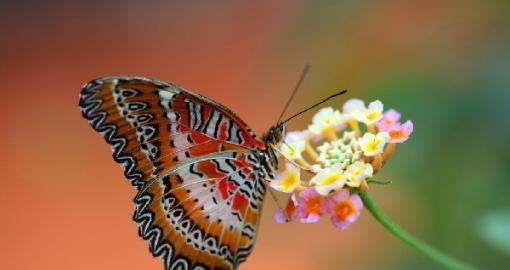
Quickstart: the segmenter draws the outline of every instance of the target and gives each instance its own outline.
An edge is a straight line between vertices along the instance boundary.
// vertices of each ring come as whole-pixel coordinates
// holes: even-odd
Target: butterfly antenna
[[[303,69],[299,79],[295,86],[291,95],[287,101],[278,119],[277,124],[279,124],[279,123],[294,97],[301,84],[308,72],[310,68],[310,64],[306,63]]]
[[[283,124],[304,113],[322,104],[331,99],[346,93],[348,91],[346,90],[342,90],[338,92],[325,98],[319,102],[289,117],[281,122],[278,123]]]

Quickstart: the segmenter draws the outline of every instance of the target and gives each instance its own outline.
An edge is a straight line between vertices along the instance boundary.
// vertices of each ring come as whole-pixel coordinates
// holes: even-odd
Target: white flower
[[[360,161],[356,161],[347,168],[346,173],[347,181],[347,185],[351,186],[352,187],[359,187],[360,185],[364,180],[373,176],[373,169],[371,165]]]
[[[347,180],[343,171],[340,165],[336,164],[328,168],[326,168],[318,172],[310,181],[310,183],[314,184],[317,192],[322,195],[328,195],[331,191],[335,191],[341,189],[345,184]]]
[[[345,102],[342,108],[342,115],[341,113],[342,120],[346,122],[352,120],[357,120],[358,116],[359,115],[364,111],[366,110],[365,104],[363,100],[357,99],[349,99],[349,100]]]
[[[365,110],[365,102],[359,99],[351,99],[347,101],[346,101],[343,106],[343,112],[349,114]]]
[[[288,132],[285,137],[283,141],[284,142],[280,147],[280,151],[287,159],[292,160],[297,160],[302,159],[301,153],[305,150],[306,146],[306,140],[310,137],[310,133],[307,129],[303,131]]]
[[[289,160],[297,160],[302,159],[301,153],[305,150],[306,142],[305,140],[298,140],[298,141],[282,143],[280,147],[280,150],[283,155]]]
[[[290,163],[286,163],[286,168],[284,172],[275,179],[271,181],[269,185],[274,189],[278,191],[288,193],[292,193],[297,188],[301,185],[300,178],[300,172],[299,168]]]
[[[334,128],[343,123],[341,115],[339,111],[334,109],[330,107],[327,107],[322,109],[317,112],[312,119],[312,124],[307,128],[311,133],[315,135],[319,135],[323,133],[327,129]]]
[[[387,132],[380,132],[375,135],[371,133],[365,133],[362,138],[358,138],[358,144],[362,151],[365,156],[375,156],[382,153],[384,149],[385,144],[389,141],[389,136]]]
[[[383,115],[383,111],[384,107],[381,101],[377,100],[372,102],[371,102],[367,108],[363,110],[355,112],[355,118],[359,121],[364,123],[367,125],[371,125],[375,124],[380,120],[382,119]]]

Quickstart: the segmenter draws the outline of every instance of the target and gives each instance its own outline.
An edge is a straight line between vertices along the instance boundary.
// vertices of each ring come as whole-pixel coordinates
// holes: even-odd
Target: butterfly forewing
[[[139,225],[139,234],[148,241],[152,253],[163,258],[166,269],[235,269],[250,253],[255,240],[261,206],[266,191],[259,170],[260,161],[257,152],[265,149],[264,143],[258,139],[242,120],[225,107],[197,94],[168,83],[143,78],[113,77],[95,80],[85,85],[80,95],[80,105],[83,115],[95,130],[101,133],[112,148],[114,159],[122,165],[125,175],[139,191],[135,199],[136,209],[134,219]]]

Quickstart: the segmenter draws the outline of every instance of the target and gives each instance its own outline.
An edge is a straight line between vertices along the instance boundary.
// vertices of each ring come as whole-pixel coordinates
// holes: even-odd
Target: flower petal
[[[396,124],[390,127],[388,131],[389,137],[389,142],[392,143],[402,143],[406,141],[409,137],[413,131],[413,125],[412,121],[408,120],[403,124]]]
[[[385,144],[387,143],[390,137],[390,135],[386,132],[380,132],[375,135],[371,133],[365,133],[362,138],[358,139],[358,143],[365,156],[375,156],[382,153],[384,149]]]
[[[308,187],[299,193],[299,202],[297,207],[298,215],[302,223],[313,223],[318,221],[323,214],[327,212],[327,207],[325,198],[321,195],[312,187]]]
[[[276,178],[269,183],[270,187],[278,191],[287,193],[291,193],[298,188],[301,184],[300,176],[300,172],[299,168],[290,163],[286,163],[286,170],[280,174],[277,175]]]
[[[331,217],[331,221],[334,226],[342,230],[347,228],[354,222],[358,219],[361,210],[363,206],[362,202],[359,196],[356,193],[350,194],[350,190],[344,189],[333,195],[330,199],[329,207],[332,215]]]
[[[359,99],[350,99],[344,103],[343,108],[343,112],[346,113],[351,113],[362,110],[366,109],[364,101],[363,101]]]
[[[316,136],[318,135],[322,135],[324,131],[331,130],[336,130],[338,126],[339,126],[343,123],[343,119],[341,116],[340,112],[330,107],[327,107],[320,110],[313,116],[311,125],[309,125],[308,130],[311,134]]]
[[[319,171],[309,182],[314,185],[316,190],[319,194],[324,196],[329,194],[332,191],[341,189],[344,185],[347,180],[343,171],[339,163],[332,166]]]

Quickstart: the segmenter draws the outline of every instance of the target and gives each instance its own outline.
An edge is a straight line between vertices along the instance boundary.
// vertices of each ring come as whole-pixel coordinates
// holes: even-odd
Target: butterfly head
[[[283,124],[278,124],[276,125],[271,127],[268,131],[263,137],[263,141],[268,145],[278,147],[283,140],[285,133],[285,128]]]

